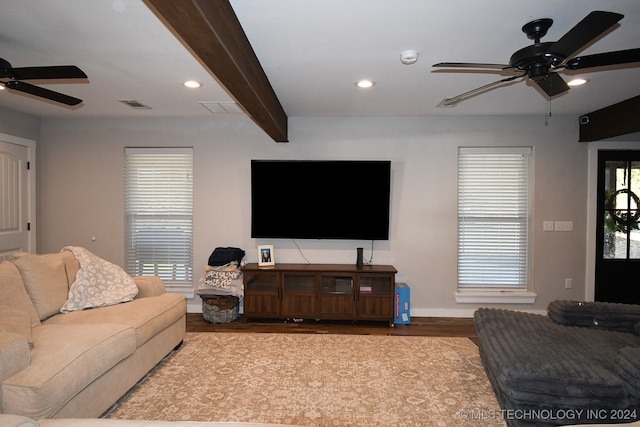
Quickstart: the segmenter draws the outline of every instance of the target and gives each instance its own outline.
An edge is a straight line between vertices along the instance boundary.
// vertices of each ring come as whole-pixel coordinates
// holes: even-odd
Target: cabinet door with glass
[[[394,309],[393,301],[394,289],[395,284],[393,275],[377,275],[359,274],[358,279],[357,306],[357,319],[380,320],[388,320],[393,321]]]
[[[352,317],[355,313],[355,279],[353,275],[342,273],[338,274],[324,273],[321,276],[320,301],[319,316],[326,319]]]
[[[281,314],[286,317],[314,317],[316,313],[316,276],[311,273],[297,273],[283,272],[283,289],[281,305]]]
[[[280,293],[277,273],[258,273],[244,272],[244,279],[245,292],[244,299],[244,313],[246,317],[276,317],[280,316]]]

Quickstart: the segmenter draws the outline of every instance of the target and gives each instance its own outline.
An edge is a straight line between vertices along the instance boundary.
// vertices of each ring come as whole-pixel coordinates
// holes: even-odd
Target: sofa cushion
[[[0,304],[17,308],[26,313],[31,320],[31,325],[36,326],[40,324],[39,316],[32,302],[30,297],[25,288],[20,272],[14,264],[8,261],[5,261],[0,264]]]
[[[60,257],[64,260],[65,268],[67,275],[67,281],[69,288],[75,280],[77,273],[80,268],[80,264],[72,252],[63,249],[60,253]]]
[[[44,325],[33,328],[34,348],[31,352],[31,364],[21,371],[4,381],[2,385],[3,411],[28,416],[36,419],[52,416],[78,392],[136,350],[134,330],[126,324],[106,324],[76,325]]]
[[[79,262],[80,268],[75,275],[75,279],[69,288],[68,297],[59,311],[64,313],[88,308],[99,307],[130,301],[138,294],[138,288],[134,281],[122,268],[99,257],[82,247],[65,247],[65,252],[72,252]]]
[[[60,309],[67,299],[68,289],[68,282],[64,259],[61,254],[44,254],[40,255],[23,253],[16,257],[12,261],[20,272],[25,288],[31,299],[41,321],[59,312]]]
[[[634,325],[640,321],[640,305],[619,303],[599,302],[590,302],[559,300],[555,300],[550,303],[548,307],[548,315],[550,319],[557,323],[570,326],[579,326],[625,332],[633,332]]]
[[[138,293],[135,298],[143,298],[152,296],[156,296],[164,294],[166,290],[164,282],[160,277],[156,276],[134,276],[133,278],[138,288]]]
[[[22,334],[3,331],[0,331],[0,382],[14,375],[27,367],[30,363],[30,350],[26,339]]]
[[[121,304],[60,314],[45,321],[46,325],[63,324],[120,323],[134,327],[138,348],[158,333],[184,316],[186,312],[186,300],[184,296],[176,294],[166,293],[158,296],[138,299]]]
[[[0,305],[0,330],[5,330],[9,332],[13,332],[18,333],[24,336],[28,343],[30,348],[33,346],[32,329],[31,319],[28,313],[18,308],[4,305]]]

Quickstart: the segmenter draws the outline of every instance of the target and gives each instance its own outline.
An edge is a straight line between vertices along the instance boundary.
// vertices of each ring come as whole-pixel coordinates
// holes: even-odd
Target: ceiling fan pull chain
[[[552,116],[551,109],[551,99],[548,99],[547,104],[547,110],[545,116],[545,126],[548,126],[548,118]]]

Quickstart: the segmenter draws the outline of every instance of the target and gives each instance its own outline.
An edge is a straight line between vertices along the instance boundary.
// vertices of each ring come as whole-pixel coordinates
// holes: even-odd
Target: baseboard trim
[[[471,308],[469,309],[411,309],[411,317],[436,317],[445,318],[449,317],[454,318],[472,318],[476,308]],[[530,313],[535,314],[544,315],[548,314],[546,310],[516,310]]]
[[[202,306],[200,301],[199,300],[200,304],[192,303],[188,303],[187,306],[187,313],[202,313]]]

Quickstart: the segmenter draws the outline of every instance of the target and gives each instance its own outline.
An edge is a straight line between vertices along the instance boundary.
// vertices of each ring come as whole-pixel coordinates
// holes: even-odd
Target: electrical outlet
[[[553,232],[554,230],[554,221],[543,221],[543,231],[548,232]]]
[[[565,278],[565,282],[564,283],[565,289],[571,289],[572,287],[572,278]]]

